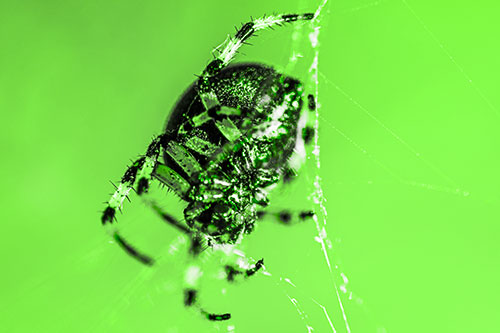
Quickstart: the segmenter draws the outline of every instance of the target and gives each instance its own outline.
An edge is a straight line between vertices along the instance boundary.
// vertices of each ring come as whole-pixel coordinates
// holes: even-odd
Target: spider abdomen
[[[279,152],[281,157],[277,160],[270,155],[268,159],[280,164],[289,157],[294,147],[298,121],[302,107],[302,88],[299,81],[279,73],[270,67],[259,64],[246,64],[231,65],[225,68],[211,80],[211,87],[216,95],[221,106],[236,110],[237,112],[228,116],[235,125],[243,132],[260,138],[255,144],[272,144],[271,152]],[[214,150],[227,142],[225,138],[211,121],[196,128],[191,127],[190,120],[206,111],[197,90],[196,82],[187,88],[175,105],[167,121],[166,130],[174,140],[185,142],[187,138],[195,138],[188,144],[192,152],[196,148],[205,152]],[[201,163],[205,164],[208,160],[203,156],[199,156],[199,151],[194,151],[198,156]],[[171,164],[171,159],[164,153],[165,163]],[[286,112],[285,119],[277,119],[281,111],[281,115]],[[277,131],[278,127],[280,133],[272,133]]]
[[[255,105],[255,101],[261,93],[263,87],[267,86],[266,82],[272,81],[280,75],[273,68],[257,64],[235,64],[227,67],[220,71],[220,73],[211,79],[212,83],[212,87],[221,105],[226,107],[244,109],[241,111],[249,111],[253,109]],[[196,82],[187,88],[175,105],[168,119],[166,131],[176,132],[184,121],[204,112],[204,107],[198,94]]]

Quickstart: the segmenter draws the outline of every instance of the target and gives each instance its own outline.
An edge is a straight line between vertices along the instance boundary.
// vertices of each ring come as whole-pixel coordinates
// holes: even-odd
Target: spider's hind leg
[[[231,314],[230,313],[220,314],[216,314],[210,313],[202,309],[198,304],[197,300],[197,296],[198,292],[194,289],[189,288],[184,290],[184,303],[186,307],[190,307],[193,306],[197,307],[201,314],[205,316],[208,319],[212,321],[222,321],[227,320],[231,318]]]
[[[186,288],[184,291],[184,303],[186,307],[196,307],[200,312],[203,315],[209,320],[214,321],[221,321],[228,320],[232,317],[230,313],[218,314],[210,313],[205,310],[199,305],[198,300],[198,291],[193,288]],[[259,270],[263,267],[263,259],[260,259],[251,268],[244,270],[240,270],[233,267],[234,266],[226,265],[225,268],[226,272],[228,281],[233,282],[235,275],[242,275],[246,277],[252,276]]]

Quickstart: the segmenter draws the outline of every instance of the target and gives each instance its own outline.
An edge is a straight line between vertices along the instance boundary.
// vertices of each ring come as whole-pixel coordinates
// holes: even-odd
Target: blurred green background
[[[264,258],[270,277],[262,274],[233,286],[210,276],[217,270],[207,266],[200,297],[205,307],[215,312],[232,312],[231,322],[211,323],[182,305],[182,275],[187,264],[186,247],[176,231],[160,222],[135,196],[118,219],[123,234],[140,249],[163,259],[161,265],[148,270],[122,252],[101,228],[98,214],[112,189],[109,180],[118,181],[130,159],[142,153],[154,134],[159,134],[176,99],[211,59],[210,51],[241,23],[265,13],[314,11],[320,1],[104,1],[0,1],[0,94],[2,201],[0,331],[9,332],[307,332],[309,326],[318,332],[380,332],[500,332],[499,267],[500,140],[499,53],[498,43],[500,6],[497,1],[340,0],[326,3],[320,25],[319,78],[321,169],[311,159],[291,187],[275,189],[273,208],[318,209],[309,199],[317,175],[321,176],[327,211],[327,232],[333,247],[328,251],[333,270],[330,275],[312,222],[288,228],[266,219],[241,245],[251,258]],[[311,27],[307,24],[260,33],[236,60],[268,63],[305,81],[309,90],[315,90],[308,69],[315,55],[308,39]],[[180,217],[183,205],[170,195],[163,204]],[[294,68],[287,67],[293,54],[301,56]]]

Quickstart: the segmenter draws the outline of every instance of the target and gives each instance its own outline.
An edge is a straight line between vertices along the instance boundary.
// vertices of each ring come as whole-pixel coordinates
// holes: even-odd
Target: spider
[[[217,48],[212,61],[206,67],[198,78],[181,96],[170,115],[164,132],[152,140],[145,153],[128,167],[102,214],[101,220],[103,225],[110,225],[132,189],[164,220],[191,238],[190,253],[196,257],[206,246],[234,244],[253,230],[256,220],[270,213],[256,208],[268,206],[267,191],[281,180],[288,183],[295,174],[290,159],[297,144],[309,143],[315,132],[301,120],[304,93],[301,81],[280,73],[271,67],[256,63],[230,64],[238,50],[257,31],[291,22],[314,20],[314,13],[265,16],[245,23],[236,33]],[[179,221],[161,208],[156,202],[147,196],[150,185],[154,180],[165,186],[187,203],[184,213],[184,222]],[[114,229],[111,233],[116,242],[130,255],[145,265],[154,265],[153,258],[140,252],[128,242]],[[184,291],[186,306],[196,306],[208,320],[228,320],[231,314],[214,314],[206,311],[197,303],[197,289],[189,288]],[[230,265],[225,266],[227,280],[231,282],[238,275],[251,276],[263,267],[263,258],[247,269],[241,270]],[[274,213],[283,224],[290,224],[293,216],[288,210]],[[308,110],[315,110],[316,104],[313,95],[307,95]],[[312,211],[304,211],[297,215],[300,221],[314,216]]]

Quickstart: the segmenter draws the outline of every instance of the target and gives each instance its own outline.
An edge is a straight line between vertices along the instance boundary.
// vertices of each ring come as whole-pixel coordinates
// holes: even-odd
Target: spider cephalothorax
[[[289,161],[299,141],[310,141],[312,130],[299,121],[303,104],[303,87],[299,81],[262,64],[229,64],[237,50],[255,31],[289,22],[314,19],[314,14],[268,16],[244,24],[233,38],[229,38],[219,49],[219,54],[205,69],[197,81],[187,89],[175,106],[168,120],[164,133],[155,138],[144,155],[135,161],[127,170],[102,215],[102,224],[110,224],[132,188],[166,221],[190,236],[192,240],[191,251],[197,256],[204,241],[207,245],[234,243],[245,233],[251,232],[257,219],[265,214],[257,209],[268,205],[267,190],[282,179],[287,181],[293,173]],[[145,196],[153,178],[168,187],[188,204],[184,211],[184,224],[164,211],[151,199]],[[114,230],[113,235],[116,241],[131,255],[145,264],[153,265],[153,259],[137,251]],[[196,304],[196,290],[187,288],[185,303],[190,306]],[[222,320],[230,318],[229,314],[221,315],[210,314],[199,308],[210,320]],[[254,274],[263,264],[262,260],[246,271],[246,277]],[[227,280],[232,281],[235,274],[244,273],[230,266]],[[289,212],[280,212],[279,216],[282,222],[288,223],[291,218]],[[314,108],[314,97],[308,95],[308,109]],[[298,218],[303,219],[311,216],[311,212],[302,212]],[[158,160],[162,154],[163,163]]]

